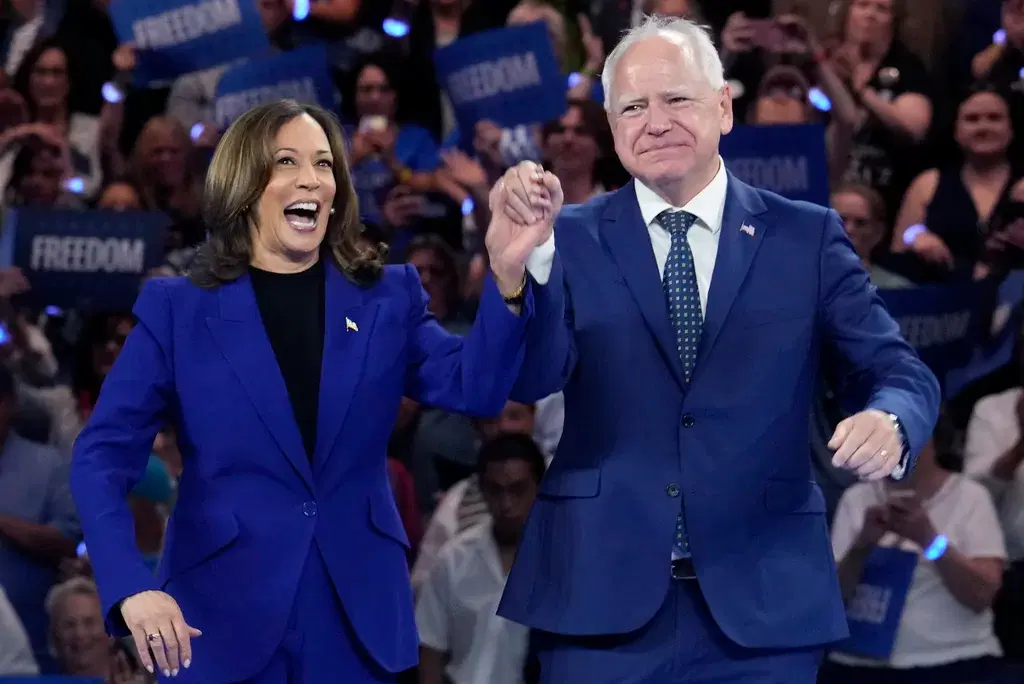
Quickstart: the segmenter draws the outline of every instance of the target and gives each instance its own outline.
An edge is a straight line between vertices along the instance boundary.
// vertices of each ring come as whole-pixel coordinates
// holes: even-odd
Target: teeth
[[[300,210],[317,211],[318,207],[317,203],[313,202],[297,202],[288,206],[286,209],[295,210]]]

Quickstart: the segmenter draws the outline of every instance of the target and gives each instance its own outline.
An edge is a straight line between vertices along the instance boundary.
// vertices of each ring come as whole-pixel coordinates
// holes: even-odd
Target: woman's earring
[[[333,207],[330,209],[330,213],[331,215],[335,214],[336,209]]]

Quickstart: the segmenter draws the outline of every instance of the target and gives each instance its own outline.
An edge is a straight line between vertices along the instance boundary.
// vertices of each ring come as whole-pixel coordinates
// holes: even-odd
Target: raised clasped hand
[[[885,412],[869,408],[845,419],[839,423],[827,447],[834,452],[833,466],[855,472],[862,480],[877,481],[889,476],[899,463],[902,455],[902,440],[893,422]]]
[[[552,234],[554,223],[563,203],[563,194],[558,178],[534,162],[527,161],[510,168],[494,186],[489,197],[491,220],[484,240],[494,277],[503,294],[508,295],[520,288],[525,272],[525,265],[533,250],[544,243]]]

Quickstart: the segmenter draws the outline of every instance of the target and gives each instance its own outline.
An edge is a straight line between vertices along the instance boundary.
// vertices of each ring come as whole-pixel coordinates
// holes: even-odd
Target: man
[[[66,459],[54,449],[25,439],[10,430],[10,422],[16,406],[14,379],[7,367],[0,366],[0,583],[28,633],[37,660],[44,668],[49,662],[47,635],[47,618],[44,608],[45,595],[56,579],[58,565],[62,559],[74,557],[77,542],[81,535],[80,526],[69,490]]]
[[[731,97],[717,53],[708,35],[691,21],[650,19],[627,35],[606,62],[603,78],[617,155],[636,180],[620,190],[560,212],[556,238],[536,249],[527,264],[550,315],[562,315],[555,337],[530,342],[514,399],[528,402],[564,388],[566,412],[562,439],[528,521],[498,614],[541,631],[536,639],[543,683],[633,684],[726,681],[812,683],[824,645],[846,638],[848,631],[825,521],[825,501],[812,476],[808,422],[822,358],[835,365],[843,397],[860,410],[840,423],[830,441],[835,463],[868,480],[905,476],[937,420],[939,384],[906,343],[874,292],[835,212],[750,188],[728,173],[718,153],[719,138],[733,127]],[[561,192],[554,178],[524,164],[509,171],[491,193],[495,216],[528,232],[560,211]]]
[[[444,546],[420,591],[416,608],[416,620],[421,639],[420,684],[443,684],[445,675],[454,684],[517,684],[521,682],[528,642],[528,629],[494,614],[508,573],[512,564],[527,515],[533,503],[545,466],[543,454],[528,435],[507,434],[494,437],[481,448],[478,464],[480,487],[490,516],[487,522],[463,531]]]

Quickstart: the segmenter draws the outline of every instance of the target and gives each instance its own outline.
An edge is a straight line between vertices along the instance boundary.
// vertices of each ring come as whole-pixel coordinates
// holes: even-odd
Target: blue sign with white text
[[[223,74],[218,81],[214,110],[216,124],[222,130],[242,114],[255,106],[282,99],[293,99],[305,104],[317,104],[329,110],[336,110],[335,88],[329,72],[326,47],[321,45],[256,58],[232,67]]]
[[[137,298],[142,279],[149,270],[161,266],[170,219],[162,213],[138,211],[85,211],[21,208],[9,210],[5,217],[0,244],[0,266],[18,266],[24,273],[31,287],[25,297],[36,305],[96,311],[129,311]]]
[[[790,199],[807,201],[824,206],[830,206],[829,185],[829,170],[825,146],[825,134],[823,126],[816,124],[788,126],[759,126],[737,125],[720,142],[720,152],[729,171],[741,180],[757,188],[771,191]]]
[[[955,284],[931,285],[911,288],[887,289],[878,291],[889,312],[899,325],[902,337],[909,343],[945,388],[945,375],[969,362],[981,331],[981,301],[985,291],[982,284],[971,282]]]
[[[437,51],[434,57],[439,82],[448,94],[463,138],[471,140],[475,124],[482,120],[490,120],[504,128],[544,122],[560,117],[566,111],[567,77],[562,72],[553,51],[545,23],[540,22],[528,25],[504,28],[473,34]]]
[[[866,561],[860,582],[847,606],[847,620],[851,637],[837,646],[837,651],[883,660],[888,659],[893,649],[903,610],[918,560],[918,554],[894,548],[874,547]]]
[[[134,42],[138,51],[138,64],[134,73],[135,83],[144,87],[157,87],[168,83],[179,76],[268,52],[270,45],[255,2],[248,0],[112,0],[109,10],[119,42]]]

